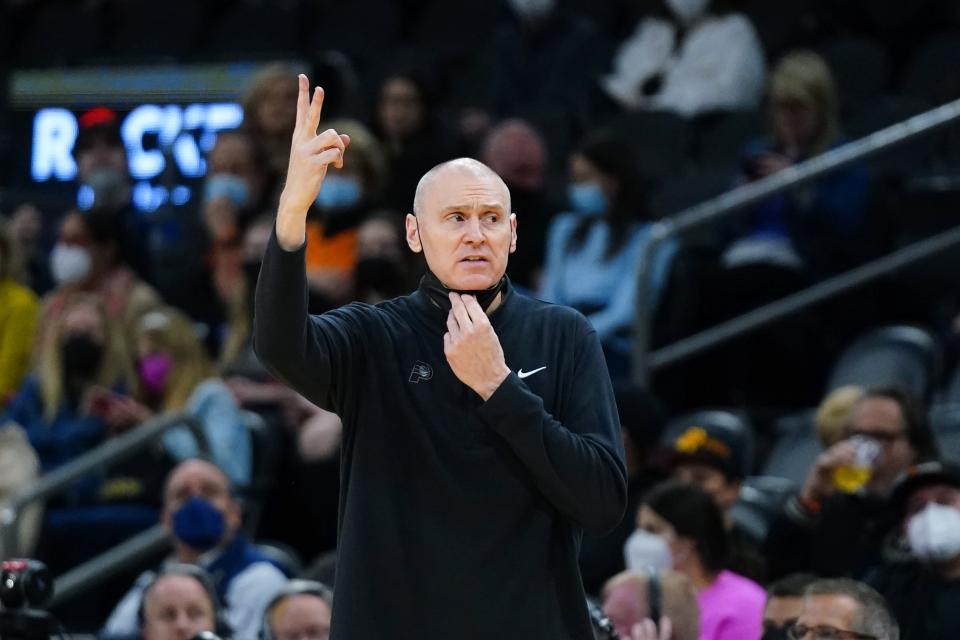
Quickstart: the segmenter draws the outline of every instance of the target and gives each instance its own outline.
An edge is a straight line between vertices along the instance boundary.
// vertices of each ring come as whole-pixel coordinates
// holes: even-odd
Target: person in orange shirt
[[[386,164],[380,145],[370,132],[360,123],[352,120],[337,120],[322,125],[350,135],[351,142],[351,154],[344,157],[344,168],[328,178],[318,194],[307,223],[307,243],[306,261],[307,277],[311,291],[325,309],[316,309],[317,312],[348,302],[353,290],[353,273],[357,260],[357,230],[367,213],[377,205],[381,188],[385,180]]]

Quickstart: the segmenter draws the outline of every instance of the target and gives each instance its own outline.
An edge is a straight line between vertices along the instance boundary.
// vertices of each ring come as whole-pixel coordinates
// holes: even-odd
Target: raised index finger
[[[300,129],[303,125],[309,109],[309,81],[305,74],[298,74],[298,93],[296,119],[296,128]]]

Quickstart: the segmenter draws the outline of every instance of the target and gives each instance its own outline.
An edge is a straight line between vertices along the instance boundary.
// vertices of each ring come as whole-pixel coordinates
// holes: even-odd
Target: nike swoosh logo
[[[522,379],[526,378],[543,370],[546,369],[546,366],[542,366],[538,368],[527,372],[524,372],[522,368],[517,372],[518,378]]]

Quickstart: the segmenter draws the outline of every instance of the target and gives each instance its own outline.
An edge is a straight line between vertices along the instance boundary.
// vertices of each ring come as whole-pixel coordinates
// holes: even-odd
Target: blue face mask
[[[590,182],[582,183],[571,183],[568,188],[568,197],[574,212],[584,216],[599,216],[608,210],[608,204],[606,196],[602,190],[597,184]]]
[[[195,550],[203,552],[213,548],[219,544],[223,537],[226,529],[226,525],[224,515],[205,499],[198,497],[190,497],[173,515],[173,532],[175,537]]]
[[[208,202],[217,198],[224,197],[231,201],[239,208],[245,207],[249,201],[249,188],[244,180],[234,175],[228,174],[212,174],[207,179],[204,185],[204,200]]]
[[[344,209],[354,206],[359,202],[362,196],[362,191],[360,183],[356,177],[332,174],[328,173],[316,198],[316,203],[322,210]]]

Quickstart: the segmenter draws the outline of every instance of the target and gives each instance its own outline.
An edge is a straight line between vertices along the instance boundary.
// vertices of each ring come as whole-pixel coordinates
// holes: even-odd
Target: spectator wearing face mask
[[[766,68],[764,52],[754,27],[746,16],[728,9],[731,3],[722,0],[662,0],[662,5],[656,13],[641,20],[633,34],[621,44],[614,58],[613,71],[602,79],[601,85],[609,97],[625,109],[648,109],[673,111],[684,116],[693,116],[714,110],[750,109],[756,107],[762,96]]]
[[[811,469],[799,494],[788,500],[783,510],[771,525],[765,545],[769,574],[773,578],[800,571],[811,571],[824,576],[858,576],[880,561],[883,539],[887,531],[886,503],[895,481],[911,464],[937,459],[937,446],[923,407],[910,394],[893,387],[868,388],[851,409],[843,438],[820,455]]]
[[[78,293],[94,293],[101,297],[106,312],[111,321],[118,325],[126,325],[149,309],[160,305],[160,298],[156,291],[142,280],[123,260],[119,248],[118,221],[115,215],[98,211],[84,212],[72,211],[62,219],[58,240],[50,255],[50,269],[58,286],[44,298],[42,314],[38,327],[38,344],[43,341],[49,327],[62,312],[68,301]]]
[[[751,580],[725,569],[728,547],[728,540],[721,513],[710,496],[698,488],[671,481],[657,486],[646,496],[638,514],[638,530],[628,543],[628,552],[632,552],[634,562],[660,569],[671,569],[685,575],[692,583],[697,593],[700,612],[700,640],[741,640],[760,637],[762,630],[762,614],[765,598],[764,590]]]
[[[125,398],[124,390],[130,388],[132,380],[119,336],[121,332],[111,321],[97,295],[78,293],[68,299],[50,325],[39,346],[35,369],[25,380],[4,413],[0,414],[0,425],[9,421],[21,426],[39,459],[42,473],[48,473],[103,443],[127,417],[114,402]],[[47,504],[39,554],[54,571],[64,570],[120,541],[143,524],[142,512],[110,513],[112,527],[100,528],[104,520],[95,513],[102,501],[103,477],[95,474],[76,481],[65,493]]]
[[[868,574],[866,581],[886,597],[895,616],[899,622],[903,637],[912,640],[946,640],[960,637],[960,513],[960,467],[950,462],[927,462],[909,468],[899,481],[891,498],[891,506],[898,520],[894,548],[887,555],[886,561]]]
[[[28,371],[30,362],[30,352],[40,308],[39,301],[32,291],[19,282],[20,271],[14,244],[6,225],[0,222],[0,410],[4,407],[11,398]]]
[[[253,217],[263,211],[273,207],[272,198],[273,175],[270,171],[266,153],[253,136],[241,129],[218,132],[217,140],[207,157],[208,171],[203,187],[203,206],[202,215],[209,234],[215,244],[235,243]]]
[[[193,325],[185,315],[171,307],[162,307],[145,314],[128,330],[131,336],[130,352],[135,356],[136,378],[135,397],[122,401],[129,419],[121,428],[130,428],[162,413],[185,412],[199,423],[212,459],[237,486],[245,488],[250,482],[252,452],[250,438],[244,426],[239,407],[224,382],[218,377],[202,345],[195,334]],[[198,443],[187,427],[178,427],[167,432],[163,438],[165,447],[175,460],[182,460],[199,455]]]
[[[26,379],[2,417],[22,425],[39,456],[43,471],[47,472],[63,464],[100,443],[106,435],[107,424],[95,401],[99,395],[111,389],[119,390],[129,379],[124,361],[122,346],[117,339],[119,335],[105,310],[101,300],[96,295],[80,293],[67,299],[51,323],[38,348],[36,368]]]
[[[307,242],[306,253],[307,277],[314,305],[321,308],[310,310],[317,313],[349,301],[353,288],[353,273],[357,264],[357,235],[359,225],[380,200],[380,192],[386,177],[386,164],[381,145],[365,126],[354,120],[338,120],[321,124],[324,128],[336,130],[350,136],[351,154],[345,154],[342,169],[328,172],[307,221]]]
[[[555,217],[549,226],[546,249],[546,262],[539,296],[544,300],[572,307],[586,315],[601,340],[611,377],[625,377],[629,370],[630,335],[638,304],[656,305],[667,280],[676,244],[664,244],[655,257],[649,276],[654,294],[649,300],[638,301],[636,273],[643,246],[649,242],[653,217],[648,208],[647,196],[629,150],[618,140],[606,133],[587,140],[571,157],[569,196],[571,211]],[[523,222],[518,215],[518,228]]]
[[[246,129],[220,131],[206,159],[208,170],[200,191],[202,195],[197,207],[169,208],[157,214],[157,234],[152,249],[157,284],[169,304],[183,310],[192,318],[206,325],[210,331],[208,344],[213,352],[221,348],[221,327],[230,320],[231,305],[244,277],[242,241],[247,228],[260,213],[274,208],[276,174],[271,171],[266,151]]]
[[[357,239],[357,262],[354,274],[354,300],[374,304],[400,295],[410,290],[413,282],[413,269],[408,259],[409,255],[406,245],[403,216],[391,211],[378,211],[367,216],[358,228]]]
[[[234,488],[228,478],[219,468],[207,461],[192,459],[181,463],[169,474],[163,492],[163,511],[161,521],[173,544],[173,554],[166,564],[186,563],[202,568],[213,578],[217,597],[224,607],[224,616],[238,639],[257,639],[266,606],[287,582],[284,574],[251,544],[241,529],[242,507],[233,494]],[[130,637],[139,632],[138,612],[150,601],[144,603],[145,590],[156,581],[156,572],[148,571],[140,576],[112,612],[102,632],[105,637]]]

